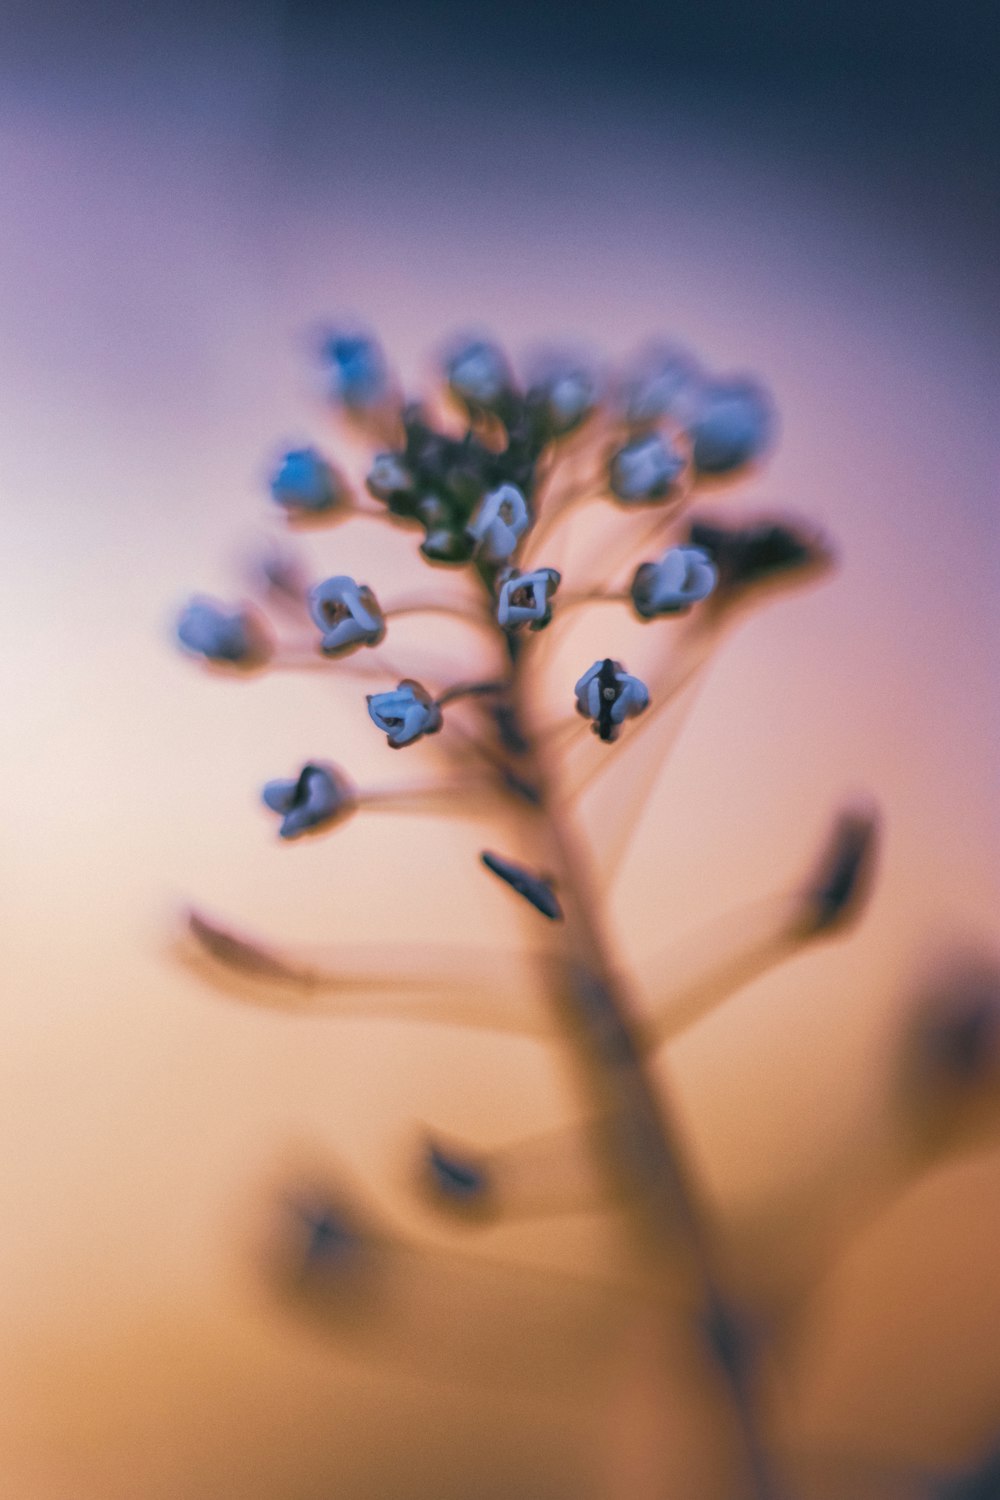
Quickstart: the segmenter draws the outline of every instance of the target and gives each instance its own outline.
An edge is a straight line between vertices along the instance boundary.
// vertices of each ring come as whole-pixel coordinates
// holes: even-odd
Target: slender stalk
[[[495,637],[494,624],[489,612],[458,601],[451,602],[439,599],[411,597],[391,602],[384,608],[384,615],[387,620],[409,615],[443,615],[488,631]]]
[[[535,786],[539,799],[529,813],[538,843],[540,864],[553,875],[564,913],[563,942],[550,976],[555,1013],[580,1063],[594,1113],[610,1122],[603,1139],[603,1170],[611,1176],[613,1190],[626,1186],[638,1248],[655,1276],[663,1274],[682,1257],[696,1288],[706,1328],[713,1330],[720,1346],[738,1337],[739,1316],[726,1297],[715,1265],[714,1248],[680,1130],[660,1087],[647,1070],[642,1053],[642,1030],[633,1000],[614,964],[588,859],[567,808],[554,785],[544,753],[526,731],[522,661],[514,661],[512,707],[519,719],[527,748],[517,759],[517,773]],[[741,1349],[731,1357],[720,1356],[716,1363],[738,1426],[754,1500],[776,1500],[780,1493],[763,1440],[752,1374]]]
[[[472,698],[502,694],[508,689],[509,683],[505,680],[499,681],[481,681],[458,683],[446,689],[439,694],[436,700],[438,706],[442,707],[449,703],[465,698]]]

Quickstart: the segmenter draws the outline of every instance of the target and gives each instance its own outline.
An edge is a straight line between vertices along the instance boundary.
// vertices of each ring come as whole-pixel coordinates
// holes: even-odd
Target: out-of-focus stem
[[[442,615],[489,631],[491,637],[495,637],[495,626],[490,614],[486,610],[457,601],[451,602],[438,599],[406,597],[396,601],[392,601],[385,607],[384,615],[387,620],[409,615]]]
[[[613,961],[587,853],[553,781],[546,759],[527,728],[522,659],[513,661],[512,705],[528,748],[517,759],[517,771],[536,787],[539,801],[529,814],[538,843],[538,863],[552,874],[564,912],[561,949],[551,970],[551,991],[557,1020],[580,1062],[594,1114],[609,1121],[603,1135],[603,1167],[618,1192],[624,1185],[638,1245],[653,1274],[667,1280],[670,1267],[683,1258],[697,1291],[706,1327],[713,1330],[720,1345],[738,1340],[739,1317],[727,1300],[716,1271],[714,1249],[677,1125],[660,1086],[654,1083],[644,1064],[640,1026],[633,1002]],[[744,1351],[716,1361],[737,1421],[755,1500],[776,1500],[779,1493],[761,1434],[754,1381]]]

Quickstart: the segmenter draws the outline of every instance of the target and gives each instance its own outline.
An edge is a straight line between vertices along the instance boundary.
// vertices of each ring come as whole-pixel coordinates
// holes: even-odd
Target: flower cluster
[[[482,849],[479,868],[494,878],[497,901],[517,897],[528,920],[550,936],[547,970],[568,1045],[585,1056],[602,1162],[656,1254],[673,1254],[680,1233],[699,1272],[708,1345],[749,1435],[760,1497],[773,1492],[762,1479],[748,1393],[753,1352],[730,1336],[743,1320],[706,1264],[702,1206],[683,1149],[656,1097],[662,1086],[647,1060],[658,1040],[701,1012],[720,988],[708,982],[639,1033],[624,962],[615,961],[587,869],[608,851],[587,848],[577,814],[579,797],[617,756],[603,748],[644,735],[682,694],[745,605],[772,596],[771,584],[805,582],[829,565],[830,547],[811,527],[789,517],[699,514],[700,501],[766,458],[776,430],[770,398],[752,378],[706,373],[688,353],[655,345],[612,374],[562,354],[547,355],[522,374],[498,344],[480,336],[458,340],[443,353],[440,388],[425,400],[407,399],[378,342],[361,330],[333,330],[319,348],[331,404],[371,453],[355,477],[311,445],[285,452],[269,480],[272,506],[293,527],[357,522],[410,529],[435,581],[423,595],[393,600],[383,579],[369,585],[342,571],[324,578],[280,553],[267,562],[262,603],[227,606],[199,596],[182,609],[176,635],[186,651],[221,669],[281,670],[307,663],[341,677],[389,747],[431,759],[445,773],[425,786],[365,787],[323,757],[263,787],[262,799],[284,841],[324,833],[379,804],[403,812],[443,801],[445,811],[515,812],[516,852]],[[752,962],[775,961],[806,943],[841,930],[862,906],[871,868],[875,820],[862,812],[841,819],[821,863],[772,932],[755,935]],[[204,954],[250,981],[315,993],[345,983],[196,919],[191,930]],[[514,1170],[432,1143],[420,1180],[443,1201],[500,1210]],[[423,611],[446,631],[475,627],[481,651],[457,680],[441,682],[427,660],[390,668],[382,648],[407,649],[393,622]],[[310,1274],[336,1275],[344,1247],[364,1258],[365,1227],[310,1196],[299,1227]],[[607,636],[559,682],[552,639],[572,643],[571,625],[580,606],[594,606]],[[652,650],[649,670],[629,672],[619,638],[631,620]],[[565,548],[568,535],[588,541],[587,512],[601,521],[598,556]],[[362,695],[356,677],[382,674],[396,685]],[[492,964],[476,992],[497,988]],[[358,982],[373,997],[379,988],[367,974]]]

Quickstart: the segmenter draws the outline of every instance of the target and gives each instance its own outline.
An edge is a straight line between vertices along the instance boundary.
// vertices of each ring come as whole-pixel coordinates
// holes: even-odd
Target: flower
[[[314,447],[286,451],[270,480],[270,489],[273,500],[289,512],[304,515],[321,515],[342,508],[347,498],[346,486],[340,476]]]
[[[592,372],[576,362],[563,358],[550,357],[540,367],[528,390],[527,397],[528,406],[541,416],[544,436],[549,437],[564,436],[578,427],[594,409],[597,398],[597,384]]]
[[[649,691],[641,680],[628,674],[620,662],[607,658],[595,663],[576,683],[575,688],[577,712],[594,721],[594,731],[603,741],[614,741],[625,719],[641,714],[649,705]]]
[[[376,646],[384,638],[386,629],[384,617],[372,591],[367,585],[360,585],[349,576],[339,575],[328,579],[311,590],[308,601],[310,615],[323,634],[321,648],[327,655],[346,655],[363,645]]]
[[[387,734],[391,748],[400,748],[426,735],[438,732],[443,724],[441,710],[428,692],[416,681],[404,679],[395,690],[367,696],[369,715],[378,728]]]
[[[682,422],[691,414],[692,404],[696,397],[701,377],[697,364],[689,354],[675,347],[658,345],[651,348],[635,363],[623,383],[621,394],[626,420],[634,426],[651,426],[666,416]]]
[[[644,563],[636,570],[631,587],[632,602],[638,614],[646,620],[662,615],[686,612],[694,603],[707,597],[715,587],[718,577],[717,570],[708,553],[701,548],[692,546],[677,546],[669,549],[657,563]]]
[[[190,652],[216,664],[250,669],[263,666],[272,653],[273,643],[266,623],[261,615],[246,605],[230,610],[213,599],[197,595],[182,610],[176,626],[177,640]]]
[[[504,484],[485,495],[468,526],[468,533],[475,545],[475,551],[482,554],[487,561],[498,562],[507,560],[516,549],[519,540],[529,526],[530,518],[525,498],[519,489],[511,484]]]
[[[413,476],[400,455],[392,452],[384,452],[376,455],[366,479],[366,486],[373,497],[393,507],[393,502],[412,494],[414,483]]]
[[[616,497],[626,503],[640,503],[658,500],[668,495],[684,470],[685,460],[677,450],[668,446],[660,436],[654,434],[632,440],[612,456],[610,467],[610,487]]]
[[[496,407],[510,390],[512,383],[510,372],[504,355],[497,345],[485,340],[473,339],[457,347],[445,363],[448,383],[453,393],[467,405],[490,410]]]
[[[556,569],[542,568],[524,574],[512,569],[503,579],[498,600],[497,620],[503,630],[515,630],[525,624],[530,624],[531,629],[537,630],[549,623],[552,614],[551,597],[557,590],[561,576]]]
[[[732,379],[708,384],[702,387],[694,416],[686,427],[693,446],[693,464],[698,473],[720,475],[727,474],[762,456],[771,443],[775,424],[770,399],[760,384],[747,379]]]
[[[306,764],[296,778],[270,781],[263,787],[262,798],[268,808],[282,815],[279,832],[282,839],[292,839],[333,825],[353,812],[357,804],[356,793],[344,775],[336,768],[328,764],[311,762]]]
[[[325,338],[322,349],[322,357],[329,369],[329,384],[331,397],[350,410],[363,412],[381,404],[389,393],[389,381],[384,355],[378,342],[368,335],[333,329]]]

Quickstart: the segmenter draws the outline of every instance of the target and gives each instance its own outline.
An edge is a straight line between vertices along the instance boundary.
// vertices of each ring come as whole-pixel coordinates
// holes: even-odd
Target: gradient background
[[[615,899],[623,941],[640,957],[798,872],[843,792],[869,787],[887,810],[884,875],[865,927],[848,943],[760,982],[674,1049],[669,1068],[705,1179],[728,1212],[759,1200],[872,1122],[910,990],[925,961],[959,943],[997,944],[997,408],[995,47],[993,6],[639,4],[609,7],[208,5],[195,10],[6,5],[0,29],[0,490],[8,558],[1,595],[3,901],[0,1474],[19,1498],[596,1495],[615,1480],[604,1395],[582,1394],[571,1364],[545,1395],[482,1391],[465,1379],[425,1385],[420,1348],[395,1365],[334,1348],[269,1305],[253,1273],[254,1218],[285,1154],[301,1144],[344,1160],[418,1239],[455,1238],[420,1211],[405,1176],[415,1120],[496,1142],[573,1115],[560,1059],[531,1043],[343,1021],[309,1023],[230,1008],[169,963],[165,934],[184,898],[276,938],[337,942],[393,930],[416,940],[448,921],[512,944],[520,931],[487,885],[458,878],[469,839],[420,824],[350,828],[290,855],[255,805],[258,784],[314,754],[384,768],[354,707],[301,679],[237,687],[205,681],[170,653],[170,610],[191,588],[233,592],[233,565],[268,527],[260,480],[283,441],[328,435],[308,374],[308,331],[317,315],[362,314],[415,381],[444,333],[473,322],[514,346],[566,333],[617,356],[653,332],[676,335],[718,367],[758,370],[777,394],[784,441],[745,499],[811,513],[838,538],[844,567],[829,585],[776,605],[731,642],[651,803]],[[1000,1431],[999,1164],[994,1150],[923,1183],[868,1232],[821,1285],[787,1365],[782,1422],[788,1443],[906,1467],[965,1460]],[[485,1248],[506,1262],[613,1271],[622,1252],[614,1225],[599,1216],[488,1233]],[[369,537],[318,542],[319,564],[398,568]],[[442,1308],[442,1318],[490,1319],[489,1290],[480,1305]]]

